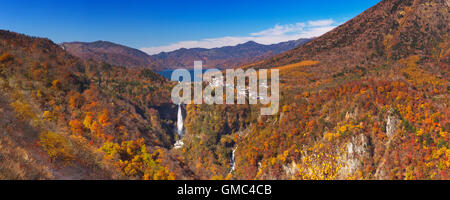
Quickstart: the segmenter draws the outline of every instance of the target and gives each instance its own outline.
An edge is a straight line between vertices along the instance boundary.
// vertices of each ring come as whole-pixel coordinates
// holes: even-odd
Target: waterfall
[[[182,140],[183,140],[184,134],[183,132],[184,124],[182,112],[181,104],[178,104],[177,124],[176,130],[178,135],[179,135],[179,141],[178,139],[174,145],[175,150],[176,149],[181,149],[179,148],[183,147],[184,143]]]
[[[184,125],[182,113],[181,104],[179,104],[178,107],[177,125],[177,132],[181,139],[184,136],[183,131],[183,127]]]
[[[231,160],[231,164],[230,175],[235,169],[235,152],[237,149],[237,147],[235,147],[232,152]]]

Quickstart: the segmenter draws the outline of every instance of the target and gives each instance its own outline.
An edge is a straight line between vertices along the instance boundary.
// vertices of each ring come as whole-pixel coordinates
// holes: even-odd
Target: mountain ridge
[[[251,41],[233,46],[227,46],[209,49],[203,48],[194,48],[188,49],[184,48],[169,52],[163,52],[158,54],[152,55],[157,61],[158,65],[167,66],[171,69],[178,68],[192,68],[192,64],[193,60],[199,60],[203,61],[203,66],[206,68],[221,68],[219,69],[233,68],[269,57],[299,46],[311,41],[311,39],[300,39],[268,45],[261,44]]]
[[[310,41],[312,39],[300,39],[291,41],[283,42],[277,44],[265,45],[251,41],[233,46],[227,46],[209,49],[203,48],[183,48],[170,52],[164,52],[153,55],[149,55],[140,50],[131,48],[126,46],[106,41],[84,42],[66,42],[59,44],[70,53],[85,60],[91,59],[113,65],[132,67],[146,67],[158,71],[180,68],[193,68],[193,60],[202,60],[205,68],[233,68],[241,65],[246,64],[278,54]]]
[[[65,50],[74,55],[84,60],[92,60],[104,62],[113,65],[135,67],[149,67],[154,61],[152,57],[143,52],[139,50],[135,49],[122,45],[106,41],[96,41],[94,42],[65,42],[60,44]]]
[[[432,1],[427,3],[422,0],[410,1],[387,0],[379,3],[338,27],[306,44],[267,59],[263,62],[253,66],[257,68],[269,68],[272,66],[277,66],[290,64],[304,60],[322,60],[321,65],[328,65],[332,66],[341,65],[382,64],[390,59],[397,60],[404,58],[415,53],[416,54],[430,55],[433,50],[429,48],[436,46],[436,42],[441,42],[445,40],[446,35],[450,30],[449,26],[441,26],[449,21],[449,0]],[[420,36],[421,43],[415,40],[409,41],[405,41],[409,38],[417,38],[413,35]],[[351,58],[343,59],[338,55],[343,55],[352,56]],[[421,10],[416,15],[412,14],[413,10]],[[392,42],[388,47],[384,44]],[[389,56],[389,58],[383,58],[383,56]],[[441,6],[434,5],[439,3]],[[421,6],[417,9],[415,6]],[[435,19],[425,21],[427,19]]]

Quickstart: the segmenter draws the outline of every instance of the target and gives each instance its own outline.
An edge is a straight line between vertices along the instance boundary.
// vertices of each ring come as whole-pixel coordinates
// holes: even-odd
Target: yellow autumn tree
[[[52,132],[42,132],[39,137],[40,141],[41,142],[39,142],[42,147],[47,153],[53,162],[53,160],[61,160],[65,162],[69,162],[74,159],[72,146],[71,145],[68,139],[67,139],[63,136],[60,134]]]
[[[93,120],[93,116],[91,112],[87,112],[83,122],[83,124],[86,128],[90,129],[92,126]]]

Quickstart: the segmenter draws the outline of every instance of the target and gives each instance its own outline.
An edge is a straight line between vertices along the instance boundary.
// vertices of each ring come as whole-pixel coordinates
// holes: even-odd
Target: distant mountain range
[[[209,49],[201,48],[185,49],[185,48],[166,53],[164,52],[159,54],[153,55],[157,63],[157,66],[162,66],[168,68],[192,68],[194,60],[203,60],[203,67],[208,68],[221,68],[221,69],[238,67],[249,63],[258,61],[262,59],[268,58],[281,53],[292,49],[310,41],[312,39],[300,39],[269,45],[264,45],[252,41],[235,46],[231,46]]]
[[[193,61],[198,60],[203,61],[203,68],[232,68],[247,64],[279,54],[297,47],[310,41],[312,39],[300,39],[269,45],[258,44],[252,41],[234,46],[229,46],[211,49],[199,48],[187,49],[183,48],[172,52],[164,52],[151,56],[139,50],[110,42],[104,41],[88,42],[67,42],[60,44],[64,49],[73,55],[79,57],[84,60],[93,60],[121,66],[134,67],[148,67],[156,71],[160,71],[169,69],[184,68],[193,68]]]

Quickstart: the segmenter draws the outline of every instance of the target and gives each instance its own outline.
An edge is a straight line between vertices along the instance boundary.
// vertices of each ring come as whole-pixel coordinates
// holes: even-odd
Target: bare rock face
[[[358,108],[355,108],[353,112],[350,112],[350,111],[346,113],[345,118],[345,120],[356,120],[356,116],[357,117],[359,112]]]
[[[397,130],[398,125],[400,121],[400,119],[395,114],[393,109],[390,109],[387,114],[386,127],[386,134],[390,140],[391,139],[394,137],[394,136]]]
[[[376,179],[381,180],[387,179],[387,172],[385,168],[386,157],[388,157],[390,150],[390,145],[389,145],[394,137],[398,129],[398,126],[400,122],[400,120],[399,116],[395,113],[394,109],[390,109],[387,113],[386,122],[386,134],[388,138],[388,140],[385,145],[387,146],[387,148],[383,157],[382,160],[378,166],[374,175]]]
[[[285,172],[287,177],[294,177],[297,172],[298,172],[297,163],[294,161],[289,164],[285,165],[283,165],[283,169]]]
[[[376,178],[374,179],[381,180],[386,180],[387,178],[387,172],[384,168],[384,163],[382,163],[377,169],[374,176]]]
[[[341,155],[338,161],[342,167],[339,171],[339,179],[345,179],[357,172],[362,166],[360,161],[366,159],[370,156],[369,153],[369,142],[367,136],[360,134],[361,135],[354,136],[349,143],[347,143],[345,147],[343,153],[341,150]]]

